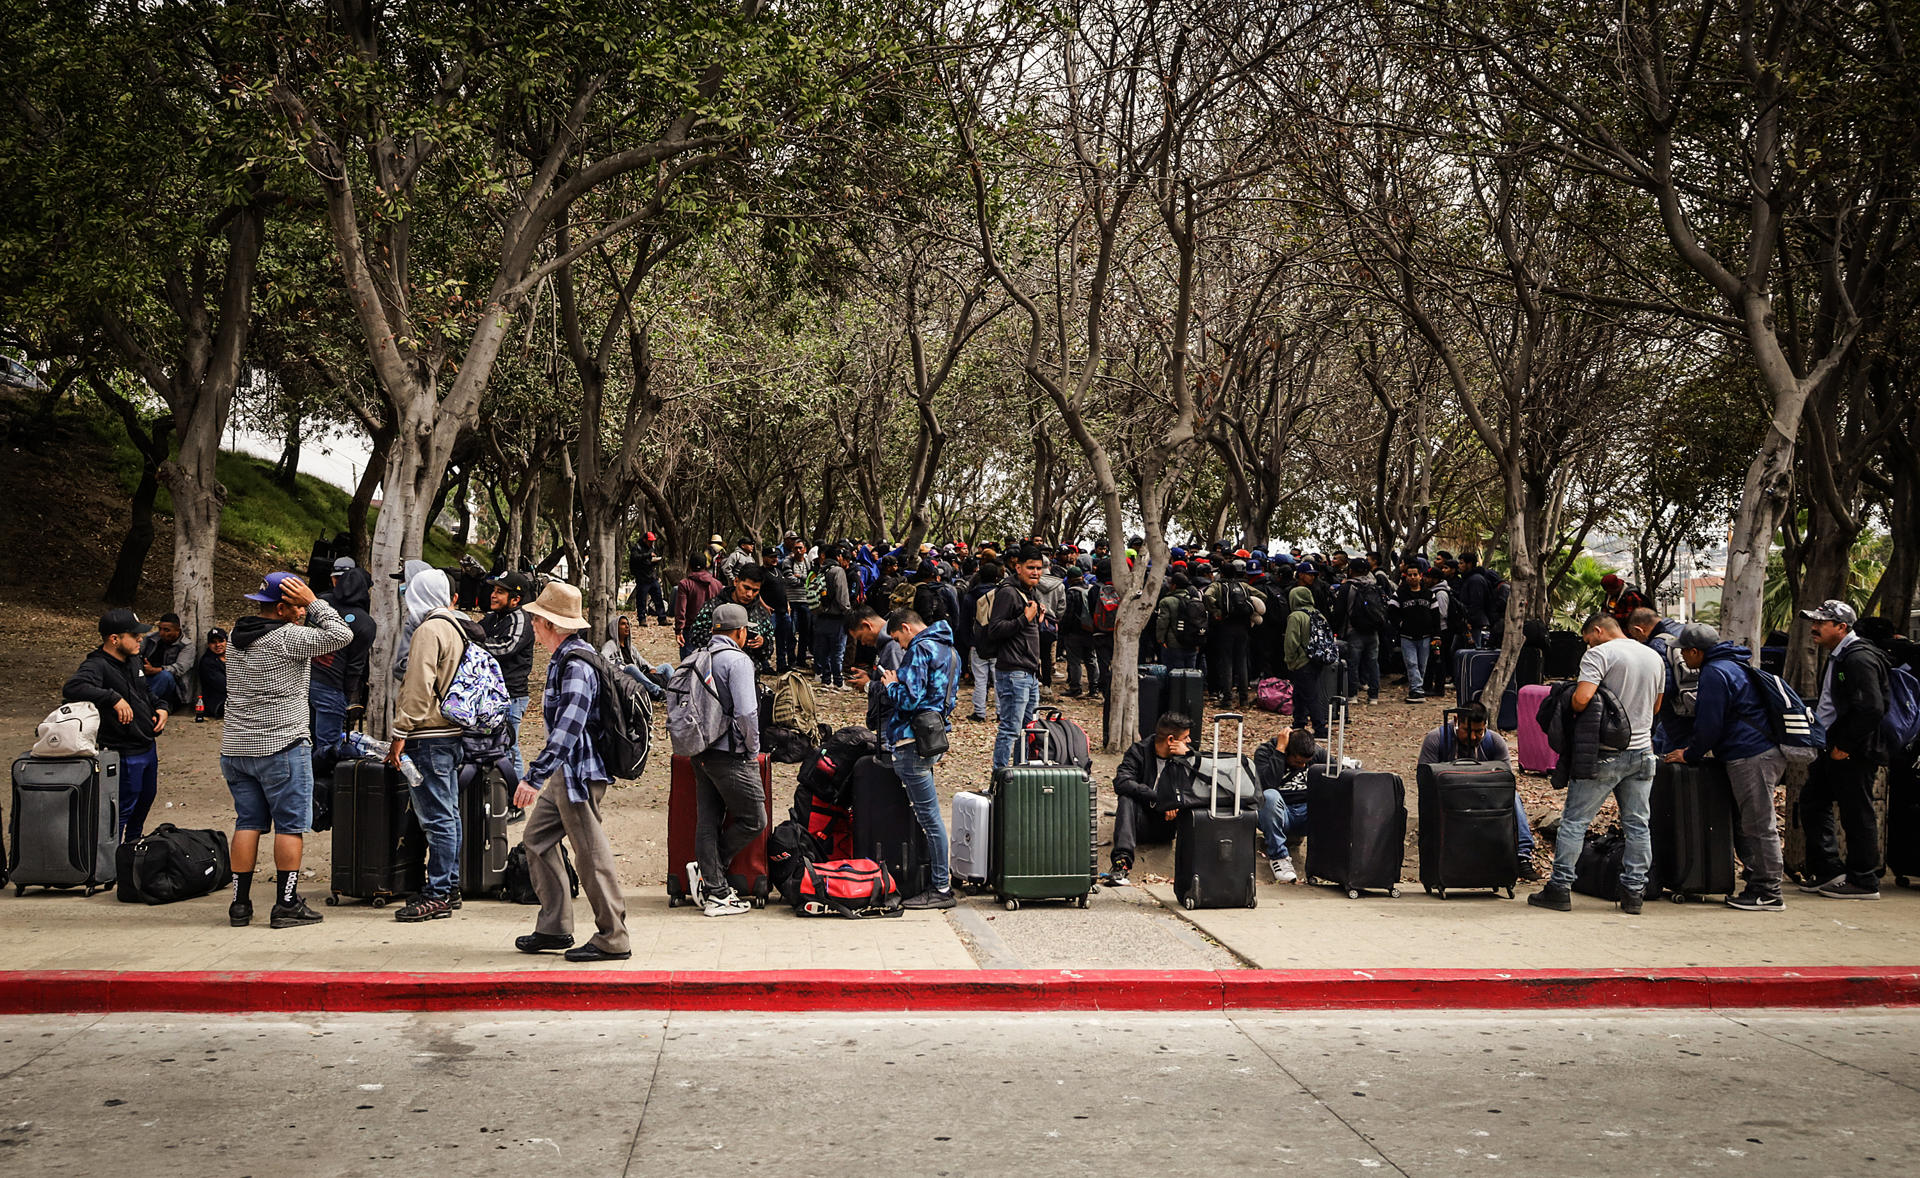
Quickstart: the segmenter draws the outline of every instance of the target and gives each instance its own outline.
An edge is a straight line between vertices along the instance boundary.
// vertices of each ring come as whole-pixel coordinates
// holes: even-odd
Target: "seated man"
[[[208,631],[206,649],[196,663],[196,676],[203,710],[196,714],[195,721],[201,722],[207,719],[224,719],[227,689],[226,666],[225,659],[228,637],[224,629],[216,627]]]
[[[1168,712],[1161,715],[1153,736],[1135,743],[1123,757],[1114,781],[1117,800],[1112,842],[1110,879],[1113,886],[1127,886],[1138,842],[1171,843],[1178,813],[1174,790],[1158,788],[1170,762],[1185,765],[1190,754],[1192,720],[1182,712]]]
[[[1296,882],[1298,874],[1292,864],[1288,843],[1306,837],[1308,812],[1307,777],[1310,766],[1322,753],[1312,734],[1306,728],[1295,728],[1289,733],[1281,756],[1277,759],[1265,754],[1265,747],[1254,756],[1261,784],[1260,825],[1271,870],[1276,883]]]
[[[1485,705],[1475,703],[1450,712],[1456,722],[1450,727],[1444,724],[1429,731],[1424,738],[1418,759],[1420,765],[1449,761],[1507,761],[1509,753],[1503,737],[1489,729]],[[1534,843],[1524,806],[1516,789],[1514,808],[1518,837],[1517,873],[1522,880],[1536,881],[1543,877],[1532,861]]]

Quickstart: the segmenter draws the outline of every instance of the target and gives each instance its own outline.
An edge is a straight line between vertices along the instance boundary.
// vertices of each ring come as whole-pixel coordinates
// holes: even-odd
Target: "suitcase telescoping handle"
[[[1055,763],[1052,730],[1046,723],[1037,721],[1024,727],[1019,743],[1019,764],[1024,766],[1030,763],[1029,750],[1030,742],[1027,738],[1037,731],[1042,735],[1043,747],[1043,755],[1048,763]],[[1058,713],[1056,709],[1054,714],[1057,719]]]
[[[1244,715],[1231,712],[1216,712],[1213,733],[1213,761],[1214,771],[1210,779],[1208,802],[1209,816],[1217,818],[1229,817],[1238,812],[1238,799],[1237,785],[1227,791],[1231,800],[1227,813],[1221,814],[1215,809],[1221,793],[1220,750],[1220,732],[1222,720],[1236,722],[1237,740],[1236,780],[1239,764],[1244,758]]]

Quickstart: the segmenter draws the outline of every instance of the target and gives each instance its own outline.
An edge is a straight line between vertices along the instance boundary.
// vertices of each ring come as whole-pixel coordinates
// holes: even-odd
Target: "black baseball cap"
[[[132,609],[118,608],[107,611],[99,618],[99,632],[103,638],[121,634],[131,634],[140,635],[149,632],[153,627],[140,621]]]
[[[214,627],[209,630],[207,636],[207,642],[210,644],[216,642],[226,641],[228,638],[228,633],[225,629],[218,627]]]
[[[510,571],[491,579],[490,583],[504,589],[511,595],[525,599],[531,588],[531,583],[525,575],[517,571]]]

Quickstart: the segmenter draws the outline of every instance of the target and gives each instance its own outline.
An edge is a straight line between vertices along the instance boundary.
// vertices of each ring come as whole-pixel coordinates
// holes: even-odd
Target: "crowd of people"
[[[220,765],[234,803],[232,924],[250,924],[259,839],[270,833],[276,877],[269,924],[286,929],[323,919],[298,894],[303,837],[313,826],[317,790],[343,758],[379,755],[406,777],[427,848],[425,885],[394,913],[405,924],[447,918],[460,908],[460,766],[483,760],[506,776],[542,909],[519,949],[590,961],[629,956],[625,911],[601,812],[612,777],[601,754],[605,677],[626,675],[668,704],[668,729],[693,766],[698,814],[694,898],[709,916],[749,910],[727,879],[726,863],[769,825],[758,770],[766,679],[803,670],[821,692],[857,691],[926,837],[931,883],[906,906],[944,909],[956,902],[936,781],[954,716],[985,724],[994,705],[994,768],[1013,763],[1045,690],[1098,699],[1112,691],[1114,650],[1119,607],[1112,562],[1140,560],[1136,550],[1038,543],[921,545],[917,553],[854,542],[709,543],[670,590],[650,532],[630,550],[633,608],[593,647],[577,588],[512,570],[490,576],[478,621],[455,607],[481,598],[455,574],[412,561],[394,575],[405,616],[391,667],[372,669],[374,580],[349,557],[335,557],[319,591],[291,572],[266,575],[230,633],[214,630],[197,661],[172,614],[151,628],[125,609],[101,617],[101,640],[66,685],[65,698],[97,705],[102,745],[120,754],[124,837],[139,838],[158,788],[157,740],[180,714],[222,721]],[[1550,878],[1528,903],[1566,911],[1584,832],[1608,796],[1617,802],[1626,843],[1619,904],[1638,911],[1652,861],[1648,801],[1658,762],[1721,761],[1733,786],[1745,887],[1727,903],[1752,912],[1780,909],[1786,882],[1773,798],[1790,756],[1813,758],[1800,812],[1810,843],[1806,891],[1840,899],[1878,897],[1879,846],[1870,792],[1874,770],[1895,754],[1882,733],[1891,668],[1915,649],[1837,600],[1805,612],[1824,657],[1814,712],[1822,735],[1812,749],[1783,748],[1747,648],[1656,614],[1645,595],[1610,576],[1605,606],[1585,622],[1577,675],[1554,701],[1572,746],[1559,771],[1566,793]],[[1291,685],[1291,729],[1258,749],[1260,832],[1274,880],[1297,880],[1292,850],[1310,831],[1306,784],[1339,701],[1378,703],[1384,672],[1399,669],[1410,704],[1441,694],[1457,650],[1502,643],[1507,585],[1471,553],[1400,559],[1231,547],[1177,548],[1140,645],[1139,664],[1202,670],[1213,703],[1245,709],[1253,686],[1279,679]],[[1110,879],[1126,885],[1139,845],[1170,839],[1178,813],[1166,777],[1188,761],[1198,716],[1168,711],[1119,762]],[[1425,733],[1418,760],[1505,762],[1509,752],[1482,703],[1470,703]],[[501,724],[479,733],[448,715],[472,649],[491,656],[507,701]],[[543,700],[546,742],[529,763],[519,749],[536,641],[550,653]],[[383,744],[355,731],[372,673],[392,676],[391,740]],[[576,947],[562,840],[571,844],[597,932]],[[636,652],[634,630],[652,623],[672,626],[681,663],[651,665]],[[1521,878],[1537,879],[1526,810],[1515,800]]]

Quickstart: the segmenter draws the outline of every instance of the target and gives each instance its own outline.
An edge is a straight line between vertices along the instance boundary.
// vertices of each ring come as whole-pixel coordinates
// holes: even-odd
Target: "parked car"
[[[30,368],[16,360],[0,355],[0,386],[32,392],[46,392],[50,390],[50,386]]]

